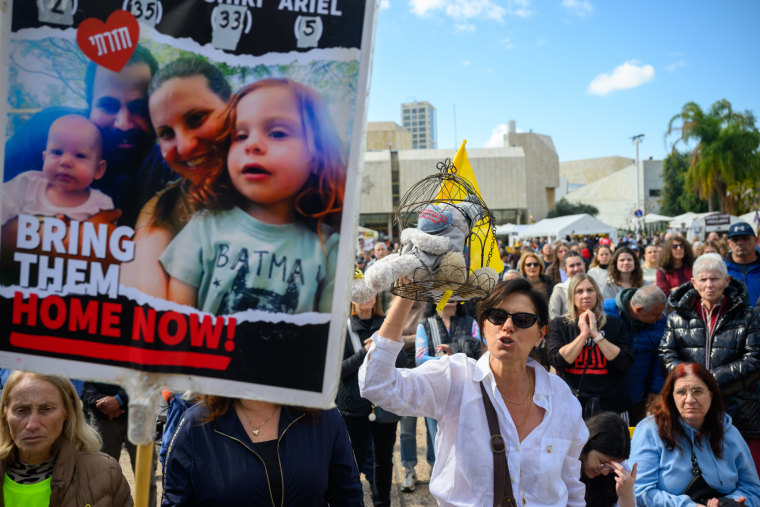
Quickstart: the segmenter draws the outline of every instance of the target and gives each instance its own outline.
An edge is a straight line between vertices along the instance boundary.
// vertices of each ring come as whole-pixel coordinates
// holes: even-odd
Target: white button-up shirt
[[[580,482],[581,464],[578,458],[589,434],[582,417],[580,404],[562,379],[548,373],[530,358],[527,365],[534,369],[536,378],[533,402],[545,410],[543,421],[521,443],[514,423],[497,388],[487,352],[476,362],[462,354],[441,357],[439,361],[429,361],[414,369],[396,369],[395,360],[403,344],[374,334],[372,346],[359,371],[359,384],[362,396],[398,415],[432,417],[438,421],[438,431],[435,443],[436,460],[429,486],[430,492],[442,506],[468,506],[487,507],[493,505],[493,456],[490,445],[490,436],[479,383],[482,379],[497,412],[500,430],[507,447],[507,456],[513,492],[518,505],[538,506],[585,506],[585,486]]]

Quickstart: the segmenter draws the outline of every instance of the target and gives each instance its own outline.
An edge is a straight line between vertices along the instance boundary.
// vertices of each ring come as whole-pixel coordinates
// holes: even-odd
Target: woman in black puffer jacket
[[[745,302],[747,291],[743,283],[728,277],[726,265],[718,254],[705,254],[694,262],[692,281],[674,289],[669,298],[669,304],[675,309],[668,317],[666,328],[660,346],[660,358],[668,372],[683,362],[697,362],[706,367],[715,378],[723,394],[727,412],[749,445],[756,463],[759,457],[756,451],[760,449],[760,325],[760,315]],[[713,323],[710,327],[705,322]]]

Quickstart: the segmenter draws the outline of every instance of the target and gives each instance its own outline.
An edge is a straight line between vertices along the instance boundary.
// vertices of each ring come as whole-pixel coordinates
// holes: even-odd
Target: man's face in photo
[[[148,113],[147,90],[152,75],[148,64],[140,62],[125,66],[118,74],[99,66],[95,73],[90,118],[102,131],[104,144],[104,151],[107,155],[123,157],[130,151],[138,151],[153,140],[154,136]]]

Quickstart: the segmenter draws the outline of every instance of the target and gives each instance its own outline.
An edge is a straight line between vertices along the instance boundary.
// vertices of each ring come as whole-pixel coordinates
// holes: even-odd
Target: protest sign
[[[72,377],[127,384],[139,372],[173,389],[320,407],[332,405],[340,367],[347,302],[346,288],[353,266],[357,204],[354,197],[372,46],[375,2],[330,0],[16,0],[2,15],[2,51],[8,70],[0,123],[4,141],[0,296],[0,366],[58,373]]]

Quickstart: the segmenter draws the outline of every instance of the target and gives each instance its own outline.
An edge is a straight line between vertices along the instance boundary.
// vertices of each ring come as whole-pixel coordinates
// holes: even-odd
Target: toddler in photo
[[[77,115],[66,115],[54,121],[49,130],[46,147],[42,154],[43,160],[42,171],[31,170],[22,173],[3,185],[2,210],[2,225],[21,214],[48,216],[64,215],[73,220],[86,220],[101,211],[113,209],[114,205],[110,197],[95,189],[89,188],[93,181],[102,177],[106,169],[106,162],[102,156],[102,138],[97,126],[85,117]]]
[[[266,79],[244,87],[233,96],[228,107],[226,131],[227,149],[226,163],[221,162],[191,196],[206,209],[195,214],[164,251],[159,260],[170,277],[167,299],[219,315],[254,309],[283,313],[330,312],[334,282],[346,169],[342,144],[323,100],[310,88],[288,79]]]

